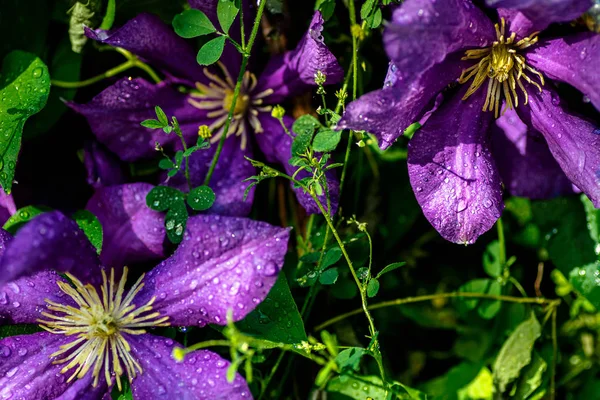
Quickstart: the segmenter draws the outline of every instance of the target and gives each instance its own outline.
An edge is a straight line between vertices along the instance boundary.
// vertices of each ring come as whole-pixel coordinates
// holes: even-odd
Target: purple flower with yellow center
[[[0,230],[0,324],[39,324],[46,332],[8,337],[0,340],[0,397],[20,399],[106,399],[115,383],[120,387],[122,377],[130,381],[134,399],[172,398],[177,399],[250,399],[251,394],[244,379],[238,374],[231,383],[225,378],[229,362],[211,351],[193,351],[180,364],[171,357],[177,345],[173,340],[149,333],[148,329],[167,326],[203,326],[209,323],[224,325],[229,311],[236,321],[242,319],[264,299],[277,278],[287,249],[289,230],[241,218],[203,215],[190,218],[184,240],[172,255],[128,287],[128,270],[105,269],[92,246],[74,221],[55,211],[38,216],[18,231],[14,238]]]
[[[590,8],[590,0],[530,0],[526,1],[488,0],[489,5],[497,7],[519,7],[522,11],[499,9],[496,24],[469,0],[407,0],[394,11],[392,20],[384,34],[384,45],[391,60],[384,88],[365,95],[348,106],[339,127],[372,132],[378,138],[381,149],[387,149],[415,120],[424,124],[409,142],[408,168],[411,185],[427,219],[444,238],[455,243],[471,243],[492,227],[503,209],[502,183],[515,195],[533,198],[545,198],[575,191],[583,191],[596,206],[600,206],[600,131],[595,123],[568,110],[557,93],[555,82],[566,83],[581,91],[587,100],[600,110],[600,76],[597,71],[600,60],[600,36],[589,31],[556,38],[545,38],[538,33],[552,23],[572,20]]]
[[[268,161],[281,164],[289,175],[293,174],[297,168],[289,165],[292,139],[288,136],[278,120],[270,115],[274,106],[315,87],[315,74],[319,71],[326,75],[326,84],[337,84],[343,77],[343,72],[334,56],[328,49],[321,34],[324,22],[320,13],[316,11],[306,33],[295,49],[271,58],[260,75],[252,67],[244,74],[241,92],[236,102],[234,116],[228,132],[223,131],[233,99],[233,93],[241,62],[241,54],[228,42],[220,61],[209,68],[197,65],[195,52],[188,42],[178,36],[157,17],[147,14],[139,15],[119,29],[110,32],[86,29],[86,35],[99,42],[128,50],[164,73],[167,79],[159,84],[152,84],[141,78],[125,78],[105,90],[87,104],[70,104],[74,109],[85,116],[98,140],[126,162],[156,156],[155,142],[159,142],[168,149],[179,148],[178,138],[139,126],[141,121],[155,117],[154,107],[158,105],[169,115],[176,115],[187,142],[196,143],[197,135],[208,133],[201,126],[210,127],[210,141],[216,144],[208,151],[195,152],[190,159],[192,183],[196,185],[202,184],[221,136],[226,134],[227,138],[211,184],[217,196],[212,212],[234,215],[245,215],[250,211],[251,201],[243,203],[245,185],[242,180],[255,174],[255,170],[243,157],[253,158],[255,142]],[[216,12],[218,0],[190,0],[190,5],[202,11],[219,27]],[[319,211],[311,196],[297,189],[298,200],[308,211],[315,214]],[[251,28],[254,14],[251,1],[243,1],[245,26]],[[337,205],[338,183],[331,172],[328,185],[333,205]],[[294,119],[286,115],[283,122],[290,129]],[[183,86],[187,90],[180,91],[175,85]]]

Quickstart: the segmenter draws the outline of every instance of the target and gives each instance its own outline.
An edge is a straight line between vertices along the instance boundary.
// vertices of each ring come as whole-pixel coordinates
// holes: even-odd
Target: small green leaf
[[[502,303],[498,300],[482,300],[477,310],[480,316],[485,319],[492,319],[500,310]],[[497,296],[501,295],[502,287],[501,283],[496,280],[492,280],[489,284],[485,293],[491,295]]]
[[[189,9],[175,16],[172,23],[175,31],[178,35],[184,38],[192,38],[209,34],[216,32],[216,29],[210,20],[202,11],[195,9]]]
[[[515,394],[511,398],[515,400],[526,400],[542,385],[544,372],[547,370],[547,362],[534,350],[531,362],[524,368],[520,375]]]
[[[16,211],[4,224],[3,229],[7,231],[13,235],[23,226],[33,218],[45,212],[53,210],[51,208],[44,206],[26,206]]]
[[[239,12],[238,8],[233,0],[219,0],[217,6],[217,14],[220,25],[224,33],[228,33],[231,26]]]
[[[366,19],[372,12],[376,3],[376,0],[366,0],[364,4],[362,5],[360,13],[361,19]]]
[[[330,268],[325,271],[321,274],[319,278],[319,282],[324,285],[330,285],[335,284],[338,278],[339,274],[338,269],[336,268]]]
[[[377,274],[376,278],[380,278],[383,275],[394,270],[403,266],[407,263],[404,262],[398,262],[387,265],[382,271],[381,271]]]
[[[335,360],[339,367],[341,372],[350,372],[350,373],[358,371],[361,359],[364,355],[368,354],[367,350],[363,348],[357,347],[352,347],[342,351],[336,356]]]
[[[509,383],[516,379],[523,368],[531,362],[534,343],[541,334],[541,326],[532,312],[530,318],[519,324],[503,345],[494,363],[493,367],[494,381],[499,389],[500,393],[505,392]]]
[[[600,283],[598,279],[600,275],[600,262],[596,262],[581,267],[575,268],[569,273],[569,281],[573,287],[579,294],[587,299],[596,309],[600,309]]]
[[[21,51],[13,51],[4,58],[0,72],[0,119],[1,123],[0,128],[0,183],[5,192],[10,195],[18,156],[20,150],[23,127],[28,118],[42,110],[47,101],[50,90],[50,79],[48,69],[44,63],[33,54]]]
[[[596,208],[586,195],[582,194],[581,196],[581,200],[584,205],[584,208],[586,213],[587,225],[591,239],[596,243],[596,247],[600,246],[600,210]]]
[[[170,170],[169,170],[167,174],[168,177],[172,177],[176,175],[179,171],[179,169],[178,168],[174,168]]]
[[[292,156],[299,156],[306,152],[312,140],[315,130],[321,126],[320,122],[314,116],[306,114],[300,117],[294,122],[292,129],[296,136],[292,145]]]
[[[154,129],[159,129],[164,127],[164,123],[163,125],[160,121],[152,119],[148,119],[141,122],[141,125],[147,128]]]
[[[226,38],[222,36],[213,39],[204,44],[200,49],[197,55],[197,60],[198,64],[203,65],[209,65],[213,64],[219,60],[224,49]]]
[[[342,256],[342,252],[340,248],[338,247],[334,247],[327,250],[327,251],[323,257],[323,259],[319,267],[322,270],[324,270],[332,265],[333,265],[339,261]]]
[[[164,170],[168,170],[175,167],[175,166],[171,160],[169,159],[164,158],[159,161],[159,168]]]
[[[161,126],[168,126],[169,124],[169,122],[167,116],[160,106],[155,106],[155,112],[159,122],[163,125]]]
[[[327,128],[320,128],[314,138],[313,145],[313,149],[318,152],[330,152],[334,150],[340,142],[342,131],[335,131],[331,129]]]
[[[89,211],[85,210],[79,210],[73,214],[73,218],[78,225],[85,234],[90,242],[96,249],[99,255],[101,253],[103,241],[103,229],[101,224],[97,217]]]
[[[483,255],[483,267],[487,274],[494,278],[501,276],[503,266],[500,263],[499,254],[500,250],[499,241],[492,241],[487,247]]]
[[[167,236],[172,243],[177,244],[182,241],[186,226],[188,217],[189,217],[187,209],[183,201],[176,201],[169,209],[165,216],[165,225]]]
[[[184,156],[183,151],[177,151],[175,155],[175,162],[176,166],[181,166],[182,164],[183,158]]]
[[[167,210],[177,203],[183,201],[184,197],[183,193],[176,189],[165,186],[156,186],[147,194],[146,201],[148,207],[156,211],[165,211]]]
[[[379,280],[375,278],[373,278],[368,282],[367,287],[367,296],[371,298],[376,296],[379,290],[380,286]]]
[[[192,209],[199,211],[203,211],[209,209],[214,203],[216,197],[214,191],[210,187],[206,186],[200,186],[191,190],[187,198],[187,202]]]

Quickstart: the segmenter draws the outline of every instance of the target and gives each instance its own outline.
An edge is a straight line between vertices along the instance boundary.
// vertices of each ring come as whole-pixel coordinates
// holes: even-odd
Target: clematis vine
[[[235,80],[239,72],[241,56],[229,42],[221,59],[216,65],[205,68],[197,64],[193,48],[156,17],[148,14],[139,15],[119,29],[110,32],[86,29],[86,35],[99,42],[128,50],[162,71],[167,78],[159,84],[152,84],[141,78],[124,78],[105,90],[86,104],[70,103],[71,107],[86,117],[96,137],[123,160],[133,161],[154,156],[157,141],[167,148],[180,146],[176,139],[140,126],[141,121],[154,117],[154,106],[160,106],[167,114],[176,116],[187,141],[195,143],[198,134],[203,133],[213,143],[217,143],[222,135],[228,135],[211,184],[218,197],[212,211],[232,215],[243,215],[249,212],[251,202],[243,203],[244,184],[242,180],[255,174],[255,170],[243,157],[253,157],[255,142],[268,161],[281,164],[290,175],[298,168],[289,165],[292,140],[278,121],[270,115],[273,107],[315,86],[315,75],[318,71],[326,75],[326,84],[335,84],[343,78],[343,72],[335,57],[328,49],[321,34],[324,22],[320,13],[316,12],[305,35],[294,50],[272,57],[260,75],[252,68],[244,74],[241,93],[236,102],[232,124],[225,134],[224,127],[233,99]],[[206,151],[197,152],[189,159],[193,186],[203,183],[217,145]],[[203,11],[218,26],[216,13],[217,0],[190,1],[190,5]],[[298,190],[297,195],[300,202],[308,212],[315,213],[319,211],[309,195]],[[337,204],[338,182],[331,173],[327,178],[333,206]],[[244,1],[244,17],[253,18],[252,2]],[[283,121],[289,129],[293,123],[293,119],[287,115]],[[175,181],[171,184],[183,186],[183,182]]]
[[[444,238],[455,243],[471,243],[492,227],[503,209],[502,182],[514,195],[544,198],[578,190],[584,192],[596,206],[600,206],[600,131],[597,124],[568,110],[558,94],[556,84],[563,81],[581,91],[587,100],[600,110],[600,77],[596,69],[600,62],[600,35],[590,32],[581,32],[562,37],[546,37],[538,31],[552,23],[569,21],[587,10],[591,5],[589,0],[568,1],[532,0],[528,1],[488,0],[490,6],[518,8],[522,10],[500,8],[494,22],[470,0],[407,0],[394,11],[392,20],[384,34],[384,45],[391,60],[384,88],[366,95],[349,105],[339,127],[372,132],[378,138],[381,149],[387,149],[413,122],[421,120],[423,126],[410,141],[408,151],[408,168],[411,185],[427,219]]]
[[[121,378],[129,379],[134,399],[176,398],[181,399],[252,398],[245,380],[238,374],[230,384],[225,377],[229,362],[209,351],[191,352],[181,364],[170,356],[177,345],[170,339],[147,333],[148,329],[166,326],[203,326],[209,323],[225,325],[228,311],[239,321],[264,299],[276,279],[286,253],[289,231],[260,222],[239,218],[203,215],[190,218],[184,240],[173,255],[137,279],[129,279],[127,267],[121,272],[103,267],[94,249],[73,221],[57,211],[35,217],[13,237],[4,231],[0,231],[0,324],[39,324],[46,332],[14,336],[0,340],[0,398],[50,399],[102,399],[109,395],[113,385],[121,386]],[[58,272],[64,273],[69,280],[64,279]]]

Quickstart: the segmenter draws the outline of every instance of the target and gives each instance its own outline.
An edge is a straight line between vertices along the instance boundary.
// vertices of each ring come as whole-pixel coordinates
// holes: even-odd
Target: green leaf
[[[192,38],[209,34],[216,32],[216,29],[210,20],[202,11],[195,9],[189,9],[175,16],[172,23],[175,31],[178,35],[184,38]]]
[[[453,367],[445,374],[439,377],[433,379],[425,383],[421,388],[433,398],[448,399],[452,399],[456,398],[456,394],[463,388],[467,386],[476,379],[484,365],[480,363],[463,362]]]
[[[187,198],[187,202],[192,209],[199,211],[203,211],[211,208],[214,203],[216,197],[214,191],[210,187],[206,186],[200,186],[191,190]]]
[[[183,238],[183,235],[185,231],[187,220],[189,216],[185,204],[182,200],[174,203],[169,209],[165,216],[165,226],[167,235],[170,241],[175,244],[180,243]]]
[[[331,129],[327,128],[320,128],[314,138],[313,145],[313,149],[318,152],[330,152],[334,150],[340,142],[342,131],[335,131]]]
[[[376,296],[379,290],[380,286],[379,280],[377,278],[373,278],[368,282],[367,287],[367,296],[371,298]]]
[[[159,168],[164,170],[168,170],[175,167],[174,163],[169,159],[164,158],[159,161]]]
[[[470,400],[474,399],[483,400],[492,400],[494,391],[493,382],[493,376],[487,367],[483,367],[473,381],[458,391],[458,400]]]
[[[38,325],[28,324],[19,324],[15,325],[4,325],[0,326],[0,339],[2,339],[11,336],[30,334],[43,331]]]
[[[10,195],[18,155],[20,150],[23,128],[27,119],[38,112],[45,106],[50,90],[50,79],[47,67],[39,58],[32,54],[21,51],[13,51],[4,58],[0,75],[0,122],[0,183],[6,193]]]
[[[547,362],[534,350],[531,362],[525,367],[520,375],[515,394],[511,397],[515,400],[526,400],[542,385],[544,372],[547,370]]]
[[[330,285],[335,284],[339,276],[339,273],[337,268],[330,268],[322,273],[319,278],[319,282],[324,285]]]
[[[300,117],[293,123],[292,129],[296,136],[294,139],[292,146],[292,156],[299,156],[306,152],[308,149],[312,140],[315,130],[321,126],[320,122],[313,116],[308,114]]]
[[[600,209],[596,209],[593,204],[586,195],[582,194],[581,196],[581,200],[583,204],[586,215],[587,223],[587,227],[591,238],[596,245],[596,249],[600,249]]]
[[[519,324],[503,345],[493,365],[494,382],[499,389],[500,393],[505,392],[509,383],[516,379],[523,368],[531,362],[534,343],[541,336],[541,326],[532,312],[530,318]]]
[[[335,360],[340,369],[340,372],[349,372],[351,373],[359,370],[360,361],[362,357],[368,353],[366,349],[358,347],[352,347],[342,351],[336,356]]]
[[[596,309],[600,309],[600,281],[598,278],[600,275],[600,262],[596,262],[581,267],[575,268],[569,273],[569,281],[573,287],[578,293],[586,298]]]
[[[89,211],[85,210],[79,210],[73,214],[73,218],[78,225],[85,234],[90,242],[96,249],[99,255],[101,253],[103,241],[103,229],[101,224],[97,217]]]
[[[340,248],[336,246],[327,250],[319,267],[322,270],[324,270],[338,262],[341,258],[342,256],[342,252]]]
[[[165,186],[156,186],[147,194],[146,199],[147,206],[152,209],[156,211],[165,211],[172,207],[179,202],[183,202],[185,197],[183,193],[176,189]]]
[[[299,343],[308,339],[305,330],[304,325],[296,304],[291,294],[285,274],[281,273],[276,282],[264,301],[257,306],[249,315],[235,325],[243,332],[268,341],[290,344]]]
[[[360,13],[361,19],[366,19],[372,12],[376,4],[376,0],[366,0],[364,4],[362,5]]]
[[[335,10],[336,1],[334,0],[317,0],[315,7],[315,10],[320,10],[323,16],[324,20],[329,20],[332,16]]]
[[[426,400],[427,396],[417,390],[405,386],[397,382],[393,382],[390,390],[386,390],[383,385],[380,377],[376,376],[363,376],[357,377],[339,376],[330,380],[327,384],[326,390],[330,395],[326,397],[331,400],[352,399],[357,399],[362,400],[366,399],[383,400],[391,399],[398,400]]]
[[[219,0],[217,6],[217,14],[220,25],[224,33],[228,33],[231,26],[239,12],[238,8],[233,0]]]
[[[219,60],[224,49],[226,38],[222,36],[213,39],[204,44],[200,49],[197,55],[197,60],[198,64],[203,65],[209,65],[213,64]]]
[[[51,210],[51,208],[44,206],[27,206],[20,209],[7,220],[2,228],[7,231],[13,235],[23,226],[33,218],[43,213]]]
[[[164,111],[163,111],[161,107],[157,106],[155,106],[155,112],[159,122],[163,125],[161,126],[168,126],[169,124],[168,118]]]
[[[176,166],[181,166],[182,164],[183,158],[184,156],[183,151],[177,151],[175,155],[175,162]]]
[[[157,120],[152,119],[148,119],[143,121],[142,120],[141,125],[144,127],[152,129],[159,129],[164,127],[164,124]]]
[[[398,262],[387,265],[382,271],[380,271],[376,276],[376,278],[380,278],[383,275],[394,270],[403,266],[407,263],[404,262]]]
[[[494,318],[501,308],[502,304],[500,301],[496,300],[481,300],[478,310],[477,308],[478,313],[482,318],[486,319],[490,319]],[[491,295],[497,296],[501,295],[502,287],[501,283],[497,280],[491,280],[487,289],[485,293]]]
[[[487,274],[494,278],[501,276],[503,266],[500,263],[499,254],[500,250],[500,246],[498,241],[492,241],[487,247],[483,255],[483,267]]]

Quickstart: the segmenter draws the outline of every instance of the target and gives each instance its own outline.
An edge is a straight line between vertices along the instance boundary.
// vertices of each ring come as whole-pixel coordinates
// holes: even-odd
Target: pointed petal
[[[155,296],[154,310],[171,317],[169,321],[174,326],[204,325],[208,323],[226,324],[227,310],[233,310],[234,321],[240,320],[262,301],[274,283],[282,266],[287,249],[289,229],[272,226],[266,223],[242,218],[223,217],[210,215],[197,215],[188,220],[186,233],[183,241],[172,256],[160,264],[145,276],[144,287],[138,296],[140,304],[145,303]]]
[[[176,115],[183,132],[188,140],[195,140],[197,133],[198,127],[204,123],[206,113],[194,107],[188,103],[186,95],[178,92],[171,86],[164,84],[153,85],[140,78],[132,79],[124,78],[103,91],[86,104],[68,103],[69,106],[86,117],[96,138],[105,145],[122,160],[130,162],[136,161],[142,158],[156,157],[155,142],[159,141],[166,149],[174,146],[180,146],[178,137],[174,134],[168,135],[161,130],[142,127],[140,123],[147,119],[156,119],[155,106],[160,106],[168,116]]]
[[[283,166],[285,173],[291,176],[295,173],[298,167],[290,165],[288,161],[291,157],[291,151],[292,141],[291,137],[286,134],[279,121],[274,118],[268,112],[260,112],[258,117],[265,132],[256,135],[256,139],[264,155],[269,162],[275,162],[279,163]],[[339,181],[334,171],[332,170],[326,172],[329,195],[331,203],[331,214],[336,214],[339,201]],[[294,191],[299,202],[308,214],[319,214],[320,210],[310,195],[302,189],[294,188]],[[290,117],[285,116],[283,121],[291,133],[294,120]],[[301,180],[309,175],[303,171],[297,174],[296,179]],[[327,203],[325,195],[321,195],[319,199],[322,204],[326,209]]]
[[[86,282],[96,283],[100,277],[100,262],[94,248],[75,222],[57,210],[39,215],[33,219],[17,232],[13,240],[8,243],[0,263],[0,284],[12,281],[22,276],[34,274],[49,267],[60,272],[69,272]]]
[[[279,56],[273,57],[260,77],[255,93],[259,93],[269,89],[274,90],[273,94],[264,99],[268,104],[277,104],[286,99],[315,87],[315,74],[319,71],[326,75],[326,84],[337,84],[343,79],[344,73],[336,58],[327,47],[322,36],[324,21],[321,14],[318,10],[313,16],[308,31],[295,49]]]
[[[71,303],[71,299],[61,291],[57,283],[59,281],[65,281],[54,271],[48,270],[44,270],[35,273],[29,276],[22,277],[7,283],[0,287],[0,325],[13,324],[37,324],[37,320],[44,317],[39,313],[46,310],[46,299],[62,304]]]
[[[120,268],[131,263],[149,261],[164,257],[164,245],[165,239],[164,214],[151,210],[146,204],[146,196],[154,186],[146,183],[135,183],[108,187],[97,189],[85,208],[97,216],[103,227],[103,247],[101,255],[102,262],[106,267]]]
[[[535,129],[542,133],[552,154],[568,178],[575,185],[589,197],[597,208],[600,208],[600,127],[567,111],[557,93],[546,84],[542,93],[532,90],[529,94],[529,107],[520,107],[518,111],[521,118]]]
[[[546,141],[540,133],[528,128],[526,124],[521,121],[514,110],[509,110],[492,125],[492,148],[502,180],[507,189],[512,195],[526,197],[534,199],[544,199],[566,194],[573,194],[573,186],[554,159],[548,148]]]
[[[544,29],[552,23],[559,22],[565,22],[573,20],[585,13],[593,5],[591,0],[486,0],[486,4],[490,7],[499,8],[511,9],[520,11],[527,19],[531,21],[530,32],[540,31]]]
[[[134,18],[121,27],[112,31],[94,30],[86,27],[85,32],[88,37],[101,43],[125,49],[133,53],[146,61],[152,66],[159,68],[175,78],[191,83],[203,78],[202,70],[196,61],[196,52],[191,45],[182,38],[176,35],[172,28],[168,26],[156,15],[144,13]]]
[[[247,216],[251,211],[254,195],[254,187],[250,191],[245,201],[244,193],[249,183],[242,181],[256,174],[256,169],[243,156],[253,158],[252,141],[247,141],[245,149],[241,149],[242,137],[233,136],[226,139],[215,170],[209,183],[217,196],[214,204],[206,213],[228,216]],[[214,142],[209,150],[201,150],[193,153],[189,159],[190,176],[193,187],[203,185],[218,144]],[[184,174],[179,174],[168,180],[168,185],[187,192],[189,190]],[[251,135],[247,130],[243,135]]]
[[[384,45],[389,58],[394,62],[405,79],[411,80],[417,78],[434,65],[443,61],[449,54],[470,48],[481,48],[489,46],[496,38],[493,25],[488,17],[469,0],[449,0],[445,1],[429,0],[407,0],[394,11],[392,21],[388,24],[384,33]]]
[[[443,238],[456,243],[471,244],[482,234],[491,228],[499,217],[504,206],[502,201],[501,182],[489,149],[487,133],[493,114],[481,112],[486,92],[480,89],[466,101],[461,100],[465,88],[437,110],[414,136],[409,143],[408,158],[408,166],[410,181],[418,201],[426,217]]]
[[[93,188],[97,189],[102,187],[116,185],[124,183],[126,179],[119,160],[115,155],[111,153],[102,145],[96,141],[89,141],[85,143],[84,163],[87,173],[87,181]]]
[[[578,34],[561,38],[551,39],[542,41],[527,54],[527,59],[530,65],[539,70],[547,77],[568,83],[578,89],[590,100],[597,110],[600,110],[600,77],[598,73],[598,65],[600,65],[600,35],[592,32]]]
[[[402,78],[402,73],[394,64],[390,65],[385,85],[383,89],[371,92],[352,102],[348,105],[342,119],[338,124],[338,128],[343,129],[362,130],[372,133],[378,138],[379,146],[383,149],[387,149],[397,138],[401,136],[406,128],[420,119],[431,106],[432,102],[436,95],[452,82],[456,81],[462,71],[471,65],[460,60],[462,56],[458,54],[450,56],[427,71],[417,80],[406,80]]]
[[[0,340],[0,398],[9,399],[52,399],[67,400],[84,399],[88,400],[101,399],[107,391],[106,384],[99,384],[97,389],[92,387],[92,378],[90,373],[73,383],[66,383],[68,376],[60,372],[63,366],[58,364],[53,364],[54,359],[49,356],[61,346],[75,340],[71,337],[43,332],[33,334],[8,337]],[[76,396],[84,393],[86,397]]]
[[[230,363],[211,351],[203,350],[193,352],[187,355],[181,364],[172,358],[173,349],[178,345],[170,339],[148,334],[137,336],[128,335],[127,339],[131,346],[134,357],[139,361],[143,369],[143,373],[137,376],[132,383],[132,392],[135,399],[151,400],[168,398],[173,399],[200,400],[226,399],[233,400],[253,398],[245,380],[237,373],[232,383],[227,382],[226,374]]]

